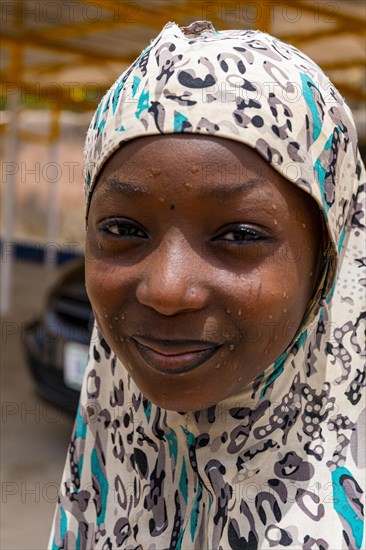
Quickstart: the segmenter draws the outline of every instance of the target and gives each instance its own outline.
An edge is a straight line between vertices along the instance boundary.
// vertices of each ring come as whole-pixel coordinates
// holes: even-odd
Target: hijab
[[[77,415],[65,466],[50,541],[51,549],[237,549],[302,548],[308,550],[356,549],[362,547],[365,474],[365,353],[362,336],[365,319],[365,263],[364,214],[365,172],[357,147],[357,137],[350,109],[321,69],[299,50],[259,31],[227,30],[218,33],[209,22],[197,22],[184,29],[170,22],[121,76],[102,99],[88,130],[85,149],[85,192],[88,206],[101,167],[122,144],[139,136],[178,133],[193,133],[234,139],[253,148],[292,185],[300,187],[318,203],[324,222],[324,262],[318,288],[296,337],[288,349],[240,394],[203,410],[185,414],[160,408],[143,396],[98,329],[94,329]]]

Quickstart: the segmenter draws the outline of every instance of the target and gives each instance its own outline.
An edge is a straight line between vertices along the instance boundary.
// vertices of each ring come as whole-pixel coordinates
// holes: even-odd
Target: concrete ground
[[[36,393],[25,360],[22,344],[25,320],[40,311],[48,289],[57,276],[57,269],[47,269],[41,265],[17,260],[14,267],[11,312],[1,319],[1,361],[0,365],[1,385],[1,491],[0,512],[1,522],[0,549],[5,550],[41,550],[46,549],[57,498],[57,490],[60,482],[73,420],[70,416],[41,399]]]

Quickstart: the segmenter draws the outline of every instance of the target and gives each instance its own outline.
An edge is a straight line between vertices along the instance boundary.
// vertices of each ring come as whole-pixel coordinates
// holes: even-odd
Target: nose
[[[153,309],[163,315],[170,316],[184,312],[197,311],[203,308],[207,302],[208,294],[207,281],[204,276],[205,272],[200,255],[195,252],[182,234],[165,237],[160,243],[158,247],[144,259],[144,265],[140,266],[143,274],[138,284],[136,293],[137,299],[140,303]]]

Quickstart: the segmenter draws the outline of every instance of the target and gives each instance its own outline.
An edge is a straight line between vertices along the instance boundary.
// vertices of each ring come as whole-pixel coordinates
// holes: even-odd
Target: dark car
[[[84,280],[84,258],[68,263],[63,270],[60,277],[49,294],[44,311],[41,317],[28,323],[25,333],[25,345],[28,362],[39,392],[43,397],[73,414],[77,407],[83,374],[85,369],[93,324],[94,320],[90,303],[86,292]]]

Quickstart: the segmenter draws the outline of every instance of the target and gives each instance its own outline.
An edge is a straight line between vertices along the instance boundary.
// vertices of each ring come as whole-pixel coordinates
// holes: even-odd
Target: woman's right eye
[[[134,222],[120,219],[115,219],[111,220],[108,220],[99,225],[99,229],[103,234],[107,234],[118,237],[137,238],[147,238],[147,234],[145,230],[140,226]]]

